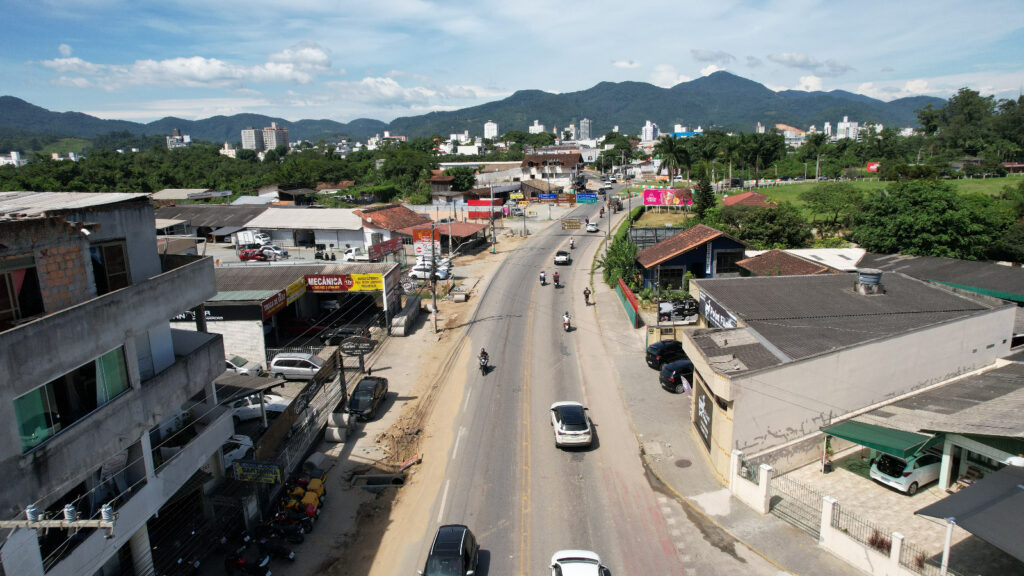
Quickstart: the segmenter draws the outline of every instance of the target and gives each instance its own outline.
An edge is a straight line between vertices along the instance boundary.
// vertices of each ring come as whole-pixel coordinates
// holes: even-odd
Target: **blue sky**
[[[359,117],[391,121],[394,117],[461,108],[501,99],[522,88],[573,93],[602,81],[643,81],[666,87],[723,69],[776,89],[825,90],[842,89],[886,100],[920,94],[947,98],[963,85],[1002,98],[1016,98],[1024,86],[1024,7],[1019,0],[863,2],[799,0],[774,1],[667,1],[415,0],[217,0],[202,2],[179,0],[1,0],[0,10],[7,24],[0,39],[0,92],[55,111],[81,111],[100,117],[146,122],[166,116],[194,119],[247,112],[297,119],[326,118],[346,122]]]

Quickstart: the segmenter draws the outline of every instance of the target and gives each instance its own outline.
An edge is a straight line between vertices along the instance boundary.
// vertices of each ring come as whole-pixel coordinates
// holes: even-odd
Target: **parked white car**
[[[260,364],[236,355],[226,358],[226,371],[233,372],[240,375],[259,375],[263,373],[264,369]]]
[[[259,394],[254,394],[247,397],[236,400],[231,403],[231,407],[233,416],[237,421],[245,421],[259,418],[261,414],[259,398]],[[278,414],[284,411],[287,407],[288,403],[283,397],[272,394],[264,394],[264,404],[269,417],[276,413]]]
[[[254,443],[248,436],[242,435],[231,435],[221,448],[223,469],[229,470],[233,462],[243,459],[254,449]]]
[[[268,372],[272,375],[280,376],[286,379],[293,379],[306,380],[310,379],[319,371],[322,366],[322,361],[317,357],[307,353],[279,353],[272,360]]]
[[[592,551],[580,550],[559,550],[553,555],[551,561],[551,576],[607,576],[608,570],[601,563],[599,555]]]
[[[288,251],[276,245],[268,244],[260,248],[265,257],[271,260],[284,259],[289,257]]]
[[[938,480],[940,474],[941,458],[933,453],[925,453],[911,457],[908,461],[885,453],[872,464],[870,471],[870,477],[879,482],[913,496],[922,486]]]
[[[432,268],[429,264],[421,264],[413,267],[409,272],[409,277],[424,280],[430,280]],[[450,268],[438,267],[435,272],[436,275],[439,280],[447,280],[450,274]]]

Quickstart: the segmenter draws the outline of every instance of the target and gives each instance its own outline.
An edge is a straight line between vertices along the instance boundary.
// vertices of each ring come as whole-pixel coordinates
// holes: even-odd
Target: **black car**
[[[319,337],[321,342],[326,345],[338,345],[344,340],[351,337],[359,337],[370,338],[369,327],[360,325],[345,325],[327,329],[320,333]]]
[[[659,377],[659,382],[664,389],[677,393],[683,393],[689,385],[692,389],[693,370],[694,370],[692,362],[688,359],[682,359],[665,364],[661,369]]]
[[[370,420],[375,418],[377,409],[386,397],[388,390],[388,380],[380,377],[367,377],[360,381],[354,389],[349,400],[347,411],[355,415],[361,420]]]
[[[646,350],[646,361],[649,367],[659,370],[665,364],[673,361],[688,358],[682,348],[682,342],[675,340],[664,340],[653,343]]]
[[[470,530],[464,525],[451,524],[439,527],[432,544],[423,570],[417,572],[425,576],[468,576],[474,574],[478,564],[478,556],[479,546]]]

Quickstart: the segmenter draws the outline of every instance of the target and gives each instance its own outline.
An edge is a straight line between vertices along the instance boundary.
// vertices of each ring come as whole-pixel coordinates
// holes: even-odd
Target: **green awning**
[[[905,459],[926,447],[935,437],[927,435],[903,431],[865,423],[853,420],[849,420],[834,425],[820,428],[825,434],[837,437],[878,451]]]

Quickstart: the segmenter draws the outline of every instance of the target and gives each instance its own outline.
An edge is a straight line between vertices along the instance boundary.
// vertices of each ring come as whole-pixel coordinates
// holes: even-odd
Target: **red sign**
[[[400,251],[402,246],[401,239],[396,237],[370,246],[367,252],[372,260],[380,260],[386,255]]]
[[[871,172],[878,172],[878,171],[880,167],[880,162],[868,162],[866,166],[866,171]]]
[[[440,232],[436,229],[432,230],[429,228],[418,228],[413,230],[413,234],[412,234],[414,243],[424,242],[429,243],[431,239],[431,232],[433,232],[433,241],[440,241]]]
[[[283,309],[287,302],[287,295],[285,290],[282,290],[268,298],[261,303],[262,315],[264,321],[268,319],[279,310]]]
[[[305,279],[308,289],[312,292],[331,292],[346,291],[350,290],[354,283],[349,274],[320,274],[318,275],[306,275]]]

